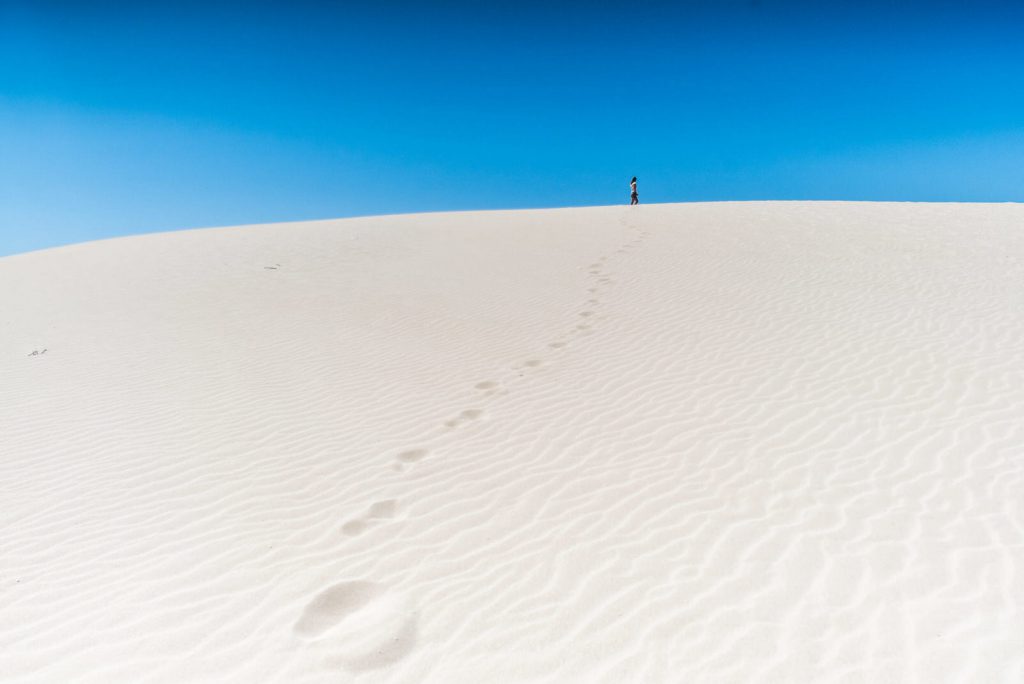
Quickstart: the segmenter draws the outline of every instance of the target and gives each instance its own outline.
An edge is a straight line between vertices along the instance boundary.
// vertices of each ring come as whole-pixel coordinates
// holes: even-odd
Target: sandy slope
[[[724,203],[408,216],[182,232],[93,243],[0,259],[0,678],[7,681],[483,682],[1024,681],[1024,205]]]

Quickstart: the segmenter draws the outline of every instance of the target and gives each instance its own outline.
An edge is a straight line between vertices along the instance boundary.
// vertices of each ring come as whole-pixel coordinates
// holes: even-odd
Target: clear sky
[[[179,228],[423,211],[627,203],[629,177],[637,175],[642,202],[748,199],[814,199],[1024,201],[1024,2],[856,2],[747,0],[708,2],[411,2],[364,0],[357,2],[65,2],[0,0],[0,255],[104,237]]]

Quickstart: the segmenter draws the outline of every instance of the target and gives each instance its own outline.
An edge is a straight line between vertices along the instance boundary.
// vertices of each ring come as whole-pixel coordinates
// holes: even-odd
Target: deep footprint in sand
[[[474,387],[479,390],[489,390],[497,388],[498,384],[496,381],[484,381],[477,383]]]
[[[302,639],[317,643],[318,649],[325,653],[329,665],[339,665],[353,671],[376,669],[393,664],[410,653],[415,646],[417,617],[409,601],[398,593],[381,584],[368,581],[349,581],[336,584],[317,594],[306,606],[293,628],[294,633]]]
[[[317,639],[350,616],[369,604],[382,593],[382,587],[376,583],[363,581],[354,581],[336,584],[314,597],[306,607],[294,627],[295,634],[308,639]]]

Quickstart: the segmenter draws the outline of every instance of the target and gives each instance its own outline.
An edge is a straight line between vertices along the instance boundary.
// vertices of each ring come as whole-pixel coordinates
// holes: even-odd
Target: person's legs
[[[634,193],[631,197],[631,206],[634,205],[638,204],[638,195]]]

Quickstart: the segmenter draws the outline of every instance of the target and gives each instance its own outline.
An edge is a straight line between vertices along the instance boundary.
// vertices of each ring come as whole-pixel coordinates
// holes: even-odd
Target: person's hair
[[[637,180],[638,179],[634,176],[631,181],[632,182],[636,182]]]

